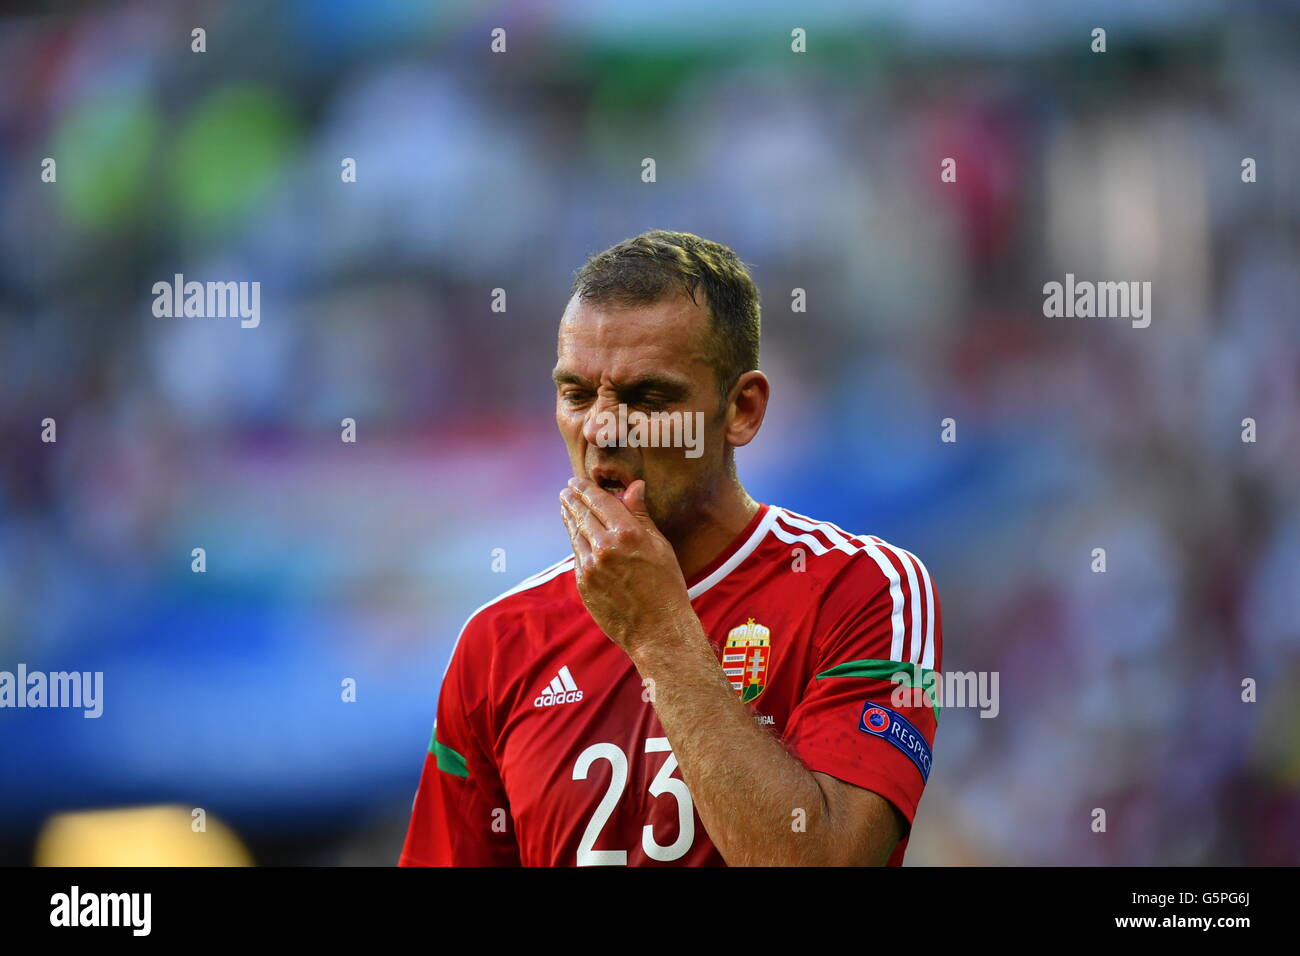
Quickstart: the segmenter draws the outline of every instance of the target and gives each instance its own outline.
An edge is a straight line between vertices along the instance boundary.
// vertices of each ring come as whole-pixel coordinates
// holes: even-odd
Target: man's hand
[[[684,615],[695,616],[674,550],[649,517],[645,500],[645,482],[639,478],[630,484],[621,501],[588,479],[572,478],[560,495],[561,512],[576,557],[575,572],[579,593],[597,625],[613,641],[631,655],[639,644],[666,632],[674,633]]]

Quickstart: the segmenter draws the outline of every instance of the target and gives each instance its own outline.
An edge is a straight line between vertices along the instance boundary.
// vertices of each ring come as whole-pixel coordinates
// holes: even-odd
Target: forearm
[[[771,733],[760,726],[729,684],[694,613],[682,617],[669,630],[641,643],[631,656],[643,680],[652,680],[652,701],[701,819],[711,839],[729,865],[820,865],[837,862],[838,839],[825,794],[814,775]],[[795,826],[801,815],[803,826]]]

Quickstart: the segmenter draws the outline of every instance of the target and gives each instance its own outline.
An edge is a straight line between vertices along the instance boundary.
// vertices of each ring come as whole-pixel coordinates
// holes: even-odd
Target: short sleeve
[[[490,634],[484,633],[485,624],[472,617],[459,637],[440,690],[435,723],[398,866],[498,866],[519,865],[519,854],[505,793],[491,752],[483,745],[486,740],[488,662],[481,657],[490,651]]]
[[[786,745],[807,767],[882,795],[902,813],[909,830],[930,772],[939,711],[932,689],[942,663],[941,614],[936,590],[927,569],[915,556],[876,539],[861,539],[869,546],[852,558],[823,594],[815,622],[813,673],[791,715],[784,738]]]

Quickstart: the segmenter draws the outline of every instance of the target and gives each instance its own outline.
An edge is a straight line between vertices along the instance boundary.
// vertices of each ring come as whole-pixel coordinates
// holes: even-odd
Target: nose
[[[602,436],[607,444],[617,440],[616,425],[619,402],[615,393],[600,388],[596,398],[588,409],[583,425],[583,438],[590,445],[600,447]]]

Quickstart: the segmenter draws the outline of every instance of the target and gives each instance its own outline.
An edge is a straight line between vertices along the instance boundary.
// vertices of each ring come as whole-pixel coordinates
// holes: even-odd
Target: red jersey
[[[580,600],[571,557],[521,583],[474,613],[462,630],[444,676],[434,728],[399,865],[726,865],[704,829],[647,691],[629,657],[600,630]],[[738,695],[759,722],[768,727],[805,766],[882,795],[902,813],[908,827],[888,863],[899,866],[929,771],[939,709],[921,690],[941,667],[941,618],[937,595],[927,569],[914,555],[874,537],[857,535],[766,504],[733,543],[687,583],[693,607]]]

